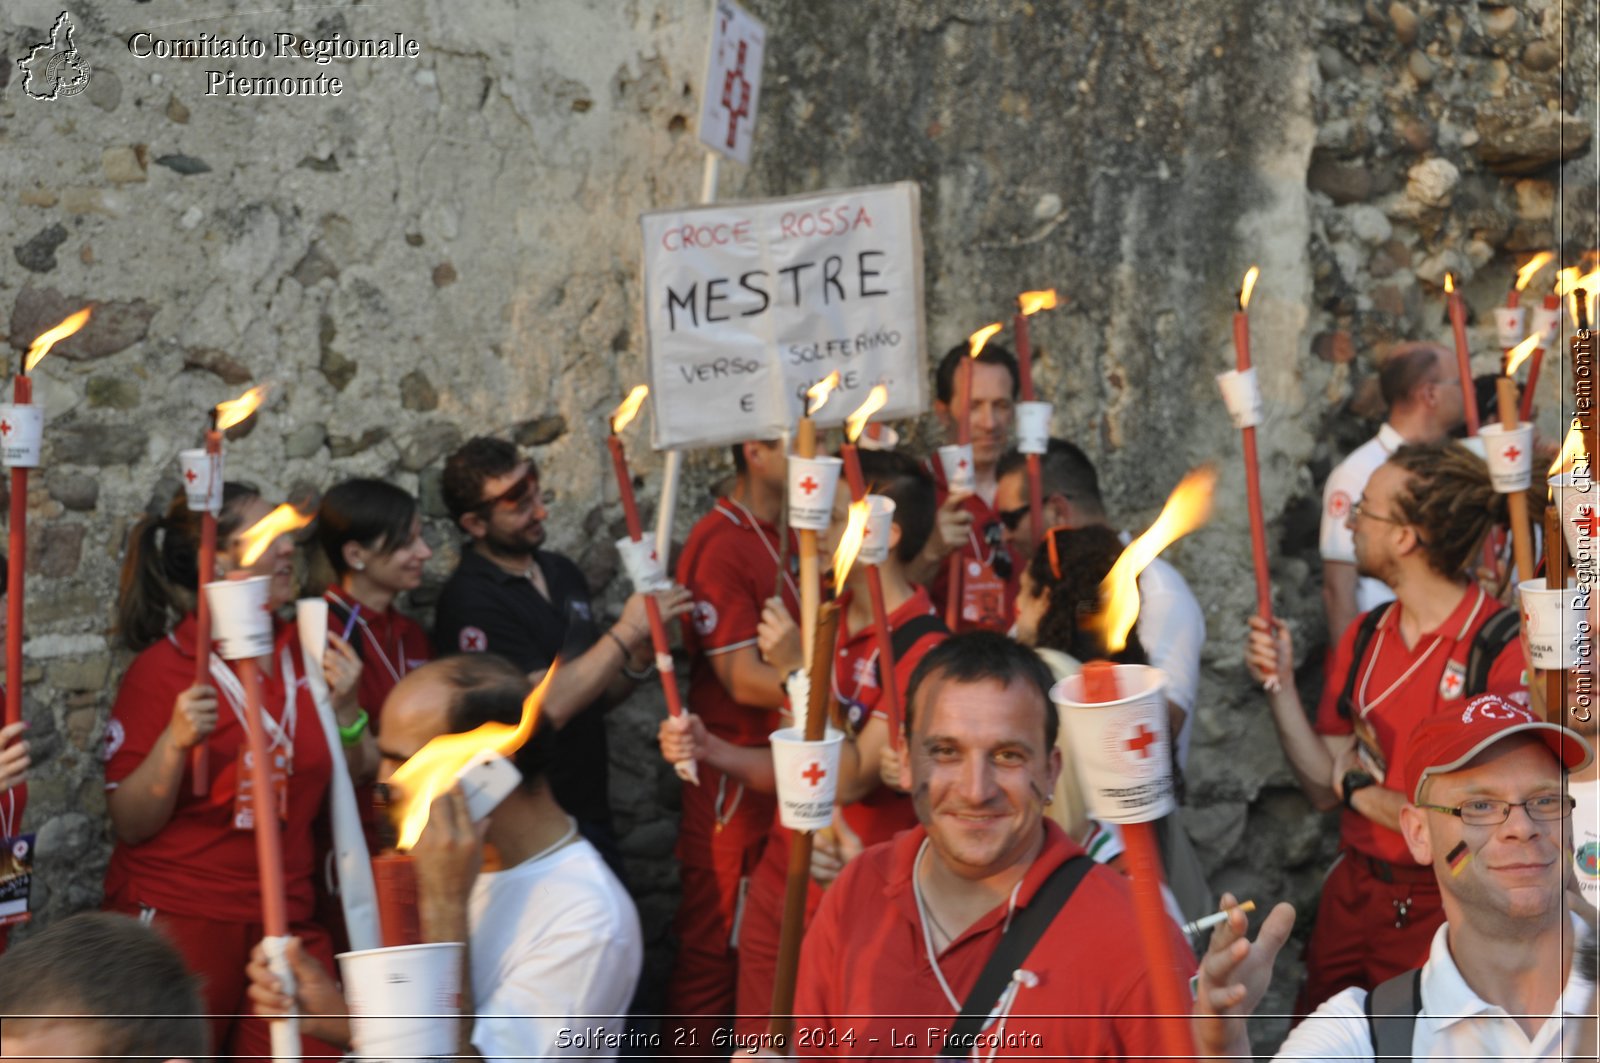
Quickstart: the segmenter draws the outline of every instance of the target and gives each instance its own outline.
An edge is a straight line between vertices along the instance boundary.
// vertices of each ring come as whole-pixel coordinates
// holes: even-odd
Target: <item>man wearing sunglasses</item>
[[[1206,638],[1205,617],[1189,586],[1177,569],[1158,557],[1140,574],[1138,582],[1141,604],[1136,630],[1153,666],[1163,671],[1168,679],[1167,697],[1173,709],[1174,745],[1180,770],[1186,766],[1193,728],[1187,724],[1198,694],[1201,652]],[[1097,472],[1084,451],[1068,441],[1052,438],[1041,460],[1043,528],[1076,528],[1111,525],[1101,496]],[[1037,549],[1029,513],[1026,456],[1014,450],[1005,455],[998,465],[995,501],[1004,542],[1024,568]],[[1121,532],[1124,543],[1131,541],[1127,532]]]
[[[1323,562],[1323,596],[1330,637],[1336,639],[1358,615],[1394,598],[1382,580],[1358,574],[1353,537],[1347,523],[1351,507],[1360,498],[1372,473],[1399,447],[1408,443],[1428,443],[1443,439],[1463,420],[1463,396],[1454,356],[1439,344],[1420,342],[1399,345],[1384,360],[1379,371],[1379,387],[1389,413],[1375,436],[1351,453],[1332,470],[1324,487],[1319,547]]]
[[[1350,987],[1328,1001],[1290,1033],[1277,1058],[1303,1060],[1392,1059],[1560,1059],[1578,1043],[1581,1025],[1593,1025],[1593,971],[1574,961],[1574,945],[1592,934],[1562,901],[1567,827],[1573,804],[1564,775],[1589,763],[1593,752],[1579,735],[1557,724],[1541,722],[1528,710],[1526,697],[1485,695],[1427,719],[1410,737],[1394,773],[1403,794],[1398,823],[1410,853],[1437,880],[1448,921],[1433,934],[1424,962],[1371,990]],[[1286,936],[1287,905],[1278,906],[1255,942],[1236,948],[1246,926],[1242,913],[1217,930],[1202,965],[1196,1004],[1197,1047],[1207,1056],[1250,1057],[1243,1019],[1256,1006],[1270,981],[1271,957]]]
[[[544,548],[548,497],[541,491],[537,467],[506,440],[477,436],[448,457],[442,479],[443,500],[467,539],[457,568],[444,585],[437,605],[435,644],[442,652],[485,652],[504,657],[536,679],[559,658],[562,664],[541,711],[558,729],[549,781],[557,802],[577,819],[584,834],[618,869],[608,795],[608,757],[604,709],[628,694],[637,679],[647,676],[652,654],[644,596],[630,595],[617,622],[606,628],[594,611],[586,579],[574,561]],[[678,587],[659,595],[664,618],[671,619],[689,610],[689,595]]]

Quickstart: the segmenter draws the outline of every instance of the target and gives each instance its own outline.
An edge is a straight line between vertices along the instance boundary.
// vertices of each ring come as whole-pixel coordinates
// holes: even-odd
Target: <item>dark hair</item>
[[[516,446],[505,440],[480,435],[469,440],[449,456],[443,469],[441,487],[443,499],[453,519],[457,520],[478,507],[482,500],[484,483],[490,479],[508,474],[525,460],[536,473],[537,467],[530,458],[524,458]]]
[[[941,359],[936,370],[935,382],[937,399],[948,405],[954,398],[956,371],[962,361],[970,356],[970,345],[964,341],[948,351]],[[1008,349],[998,344],[990,343],[983,348],[975,359],[979,363],[1003,366],[1008,371],[1012,382],[1012,400],[1016,399],[1019,392],[1020,380],[1017,358]]]
[[[387,482],[374,479],[356,478],[336,484],[323,497],[317,516],[316,536],[337,578],[342,578],[350,567],[342,552],[345,544],[352,542],[385,555],[405,545],[410,539],[418,508],[417,500],[404,490]]]
[[[125,915],[108,913],[84,913],[61,919],[0,956],[0,1023],[10,1031],[26,1023],[72,1023],[89,1025],[97,1031],[99,1058],[205,1059],[209,1052],[209,1027],[196,978],[187,970],[179,953],[159,932]]]
[[[1090,515],[1104,515],[1104,507],[1097,473],[1093,464],[1082,449],[1068,441],[1052,437],[1040,462],[1042,494],[1046,497],[1060,495]],[[1025,469],[1027,455],[1013,449],[1002,456],[996,471],[997,480]]]
[[[747,472],[748,464],[744,451],[745,443],[754,442],[767,447],[778,446],[781,440],[773,439],[771,440],[752,440],[742,441],[731,445],[730,447],[736,474],[742,476]]]
[[[1494,490],[1484,461],[1458,443],[1443,441],[1435,443],[1403,445],[1387,461],[1407,473],[1406,483],[1395,495],[1394,503],[1400,516],[1417,530],[1427,562],[1439,574],[1454,579],[1462,574],[1492,527],[1506,519],[1506,496]]]
[[[486,653],[455,654],[441,659],[434,665],[453,692],[447,715],[448,734],[465,732],[489,722],[515,725],[520,721],[524,702],[533,687],[527,674],[503,657]],[[531,737],[512,755],[512,762],[522,775],[522,789],[532,791],[543,780],[549,769],[552,730],[541,714]]]
[[[117,633],[131,650],[140,651],[165,637],[175,624],[195,608],[199,579],[198,559],[203,515],[188,508],[185,491],[178,491],[163,515],[147,514],[129,533],[128,547],[119,578]],[[217,540],[220,545],[241,528],[244,505],[261,496],[255,485],[239,482],[224,483],[222,509],[217,518]]]
[[[1391,409],[1411,398],[1424,385],[1432,381],[1435,368],[1445,350],[1437,344],[1429,342],[1411,342],[1397,346],[1387,356],[1379,370],[1380,391],[1385,404]]]
[[[1004,686],[1019,681],[1036,689],[1044,705],[1044,726],[1047,749],[1055,747],[1059,725],[1058,710],[1048,694],[1054,682],[1050,671],[1037,654],[1006,636],[990,631],[972,631],[949,637],[928,652],[913,671],[904,697],[906,734],[911,736],[919,691],[939,679],[969,684],[993,680]]]
[[[869,491],[889,498],[895,503],[894,522],[900,529],[900,540],[895,553],[901,564],[910,564],[918,557],[930,536],[936,517],[936,492],[931,478],[920,464],[906,455],[890,451],[858,450],[861,469]]]
[[[1147,663],[1147,656],[1134,631],[1130,632],[1127,645],[1118,654],[1108,654],[1101,631],[1083,626],[1084,618],[1102,611],[1100,586],[1124,548],[1116,531],[1104,525],[1091,525],[1076,529],[1054,528],[1039,545],[1029,563],[1028,572],[1035,587],[1048,596],[1048,607],[1037,628],[1037,646],[1058,650],[1082,662],[1100,658],[1133,665]],[[1049,545],[1053,538],[1062,576],[1057,580],[1051,567]]]

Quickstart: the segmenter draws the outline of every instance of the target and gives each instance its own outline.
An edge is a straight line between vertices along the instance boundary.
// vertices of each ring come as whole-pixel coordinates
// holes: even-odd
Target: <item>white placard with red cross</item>
[[[819,428],[839,425],[881,381],[889,392],[880,420],[919,415],[927,406],[923,321],[923,256],[918,185],[903,183],[744,203],[726,203],[648,213],[642,216],[645,319],[655,448],[712,446],[752,439],[774,439],[793,428],[804,410],[806,389],[837,369],[842,383],[815,418]]]
[[[764,25],[733,0],[716,0],[712,13],[712,30],[706,77],[702,92],[699,138],[707,148],[748,166],[758,106],[766,32]]]

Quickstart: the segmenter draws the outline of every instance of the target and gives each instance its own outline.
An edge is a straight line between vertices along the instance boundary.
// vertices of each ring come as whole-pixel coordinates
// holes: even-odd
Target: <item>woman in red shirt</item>
[[[257,859],[244,771],[244,693],[233,664],[212,653],[209,683],[195,685],[196,622],[194,614],[200,520],[179,494],[164,515],[147,517],[133,530],[121,580],[118,627],[125,642],[140,652],[123,678],[108,726],[105,751],[108,806],[116,841],[105,884],[106,908],[129,913],[165,931],[204,984],[217,1052],[242,1058],[271,1057],[267,1022],[248,1017],[245,968],[251,948],[263,936]],[[327,933],[313,922],[311,825],[323,802],[334,765],[310,695],[294,625],[274,620],[274,653],[259,659],[265,731],[275,754],[283,753],[274,800],[282,819],[284,877],[291,930],[332,971],[332,952]],[[254,488],[228,483],[218,524],[217,576],[240,567],[241,534],[272,509]],[[342,727],[353,723],[360,663],[349,646],[333,637],[322,665]],[[270,606],[276,611],[294,597],[293,541],[284,535],[248,571],[271,577]],[[353,776],[370,778],[376,767],[376,747],[369,733],[352,734],[344,754]],[[203,796],[195,796],[190,753],[203,742],[209,751],[210,784]],[[339,1054],[335,1049],[307,1041],[306,1055]]]

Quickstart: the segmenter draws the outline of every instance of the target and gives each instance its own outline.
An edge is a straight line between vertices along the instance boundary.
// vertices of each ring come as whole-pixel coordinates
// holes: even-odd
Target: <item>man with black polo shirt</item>
[[[586,580],[571,559],[544,549],[546,509],[536,467],[505,440],[477,436],[448,458],[442,480],[444,502],[468,539],[457,568],[443,587],[437,606],[435,645],[441,652],[490,652],[506,658],[529,673],[541,673],[559,658],[562,664],[541,712],[559,731],[548,779],[559,804],[578,820],[582,832],[617,867],[608,796],[608,754],[603,710],[629,693],[635,680],[647,676],[653,655],[644,596],[631,595],[618,621],[607,629],[595,617]],[[664,619],[671,620],[690,608],[689,594],[675,587],[658,595]]]

